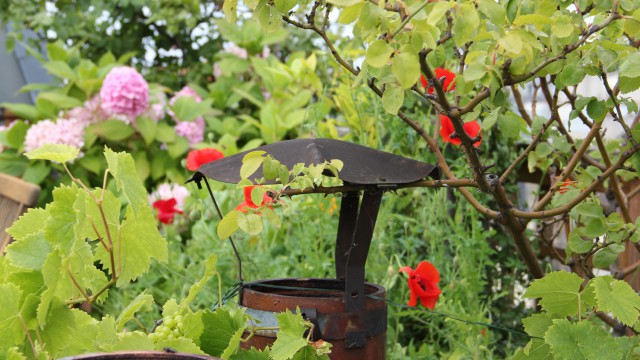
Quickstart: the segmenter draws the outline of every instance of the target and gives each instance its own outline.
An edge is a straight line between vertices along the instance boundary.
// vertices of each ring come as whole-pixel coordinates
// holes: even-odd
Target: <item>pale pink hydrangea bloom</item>
[[[87,124],[77,119],[68,119],[60,118],[56,122],[49,120],[43,120],[34,124],[28,129],[25,137],[24,148],[25,152],[29,152],[38,148],[45,144],[64,144],[80,148],[84,146],[84,129]]]
[[[115,117],[124,121],[128,119],[130,124],[132,119],[141,114],[148,108],[149,98],[149,88],[147,83],[135,68],[122,66],[113,68],[107,75],[104,80],[100,91],[101,105],[105,112],[110,115],[121,115],[125,117]]]
[[[175,115],[171,109],[167,109],[169,114],[176,122],[175,130],[177,135],[184,137],[189,141],[189,144],[193,145],[203,141],[204,140],[205,122],[203,118],[199,117],[192,121],[181,121],[175,117]],[[169,104],[172,106],[178,98],[185,96],[192,96],[197,104],[203,100],[192,88],[185,86],[170,99]]]
[[[151,96],[151,101],[147,110],[142,114],[145,116],[157,122],[163,119],[165,115],[165,109],[167,105],[166,95],[162,92],[159,92]]]
[[[223,74],[221,69],[218,63],[215,63],[213,67],[213,74],[215,78],[220,78]]]
[[[156,191],[152,192],[148,197],[150,205],[159,200],[168,200],[172,198],[176,198],[176,208],[181,211],[184,210],[184,206],[186,198],[190,195],[189,191],[186,187],[176,184],[163,183],[157,186]]]
[[[205,122],[202,117],[198,117],[198,118],[192,121],[178,121],[174,129],[177,135],[184,137],[188,140],[189,144],[193,145],[203,141],[204,140],[205,126]]]
[[[238,46],[234,44],[230,44],[224,49],[227,53],[231,54],[243,59],[247,59],[248,55],[248,54],[247,50]]]

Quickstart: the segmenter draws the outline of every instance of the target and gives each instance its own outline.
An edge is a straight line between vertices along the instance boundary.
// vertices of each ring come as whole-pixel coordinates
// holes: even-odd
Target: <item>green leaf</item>
[[[634,52],[624,60],[620,66],[619,71],[621,77],[636,78],[640,77],[640,53]]]
[[[144,212],[151,215],[152,213],[147,197],[147,192],[137,174],[135,164],[131,155],[123,152],[115,152],[108,148],[105,148],[104,153],[108,166],[109,172],[116,181],[117,187],[122,193],[128,202],[133,208],[135,212]],[[156,229],[151,235],[155,236],[158,233]]]
[[[640,297],[631,287],[627,282],[613,279],[610,275],[595,278],[591,281],[591,285],[594,289],[599,311],[610,313],[625,325],[633,327],[637,322],[640,315]]]
[[[142,311],[151,311],[154,301],[153,296],[149,294],[145,290],[141,293],[124,309],[122,311],[116,320],[116,327],[118,331],[122,331],[126,323],[134,318],[137,312]]]
[[[83,106],[83,102],[73,97],[65,95],[60,93],[50,92],[39,93],[38,98],[46,100],[52,103],[59,109],[68,109],[76,107],[80,107]]]
[[[167,144],[167,151],[169,155],[172,159],[178,159],[189,150],[190,146],[189,141],[184,137],[177,137],[175,141]]]
[[[574,212],[578,215],[587,218],[604,218],[603,208],[598,204],[594,202],[583,202],[578,205],[574,208],[572,212]]]
[[[160,142],[169,143],[174,142],[177,137],[174,128],[167,124],[163,122],[161,123],[157,123],[156,132],[155,137],[156,135],[156,139]]]
[[[340,7],[347,7],[356,5],[360,4],[364,2],[364,0],[328,0],[327,3],[330,3]]]
[[[325,354],[318,354],[316,348],[310,345],[306,345],[300,349],[291,359],[294,360],[329,360],[329,357]]]
[[[404,93],[403,89],[399,86],[394,84],[388,84],[382,96],[382,102],[384,110],[389,114],[396,115],[403,104],[404,100]]]
[[[262,204],[265,192],[260,186],[255,186],[252,190],[250,195],[252,203],[258,205]]]
[[[242,350],[237,353],[233,355],[228,359],[233,360],[270,360],[269,351],[269,346],[262,350],[259,350],[253,347],[249,350]]]
[[[43,67],[51,74],[59,78],[64,79],[68,79],[73,81],[77,80],[77,76],[75,72],[71,68],[66,61],[58,60],[54,60],[56,61],[51,61],[43,64]]]
[[[172,339],[168,339],[162,340],[155,344],[154,349],[158,351],[166,351],[166,349],[173,349],[177,351],[189,354],[206,354],[190,339],[181,337],[181,338]]]
[[[118,241],[114,243],[114,253],[119,255],[116,259],[116,267],[122,271],[118,275],[117,285],[120,286],[134,280],[147,271],[151,265],[151,259],[155,258],[159,261],[166,262],[168,255],[167,245],[166,240],[159,234],[156,221],[150,209],[142,210],[135,211],[134,207],[128,206],[127,210],[118,235]],[[137,177],[137,173],[133,170],[133,176]]]
[[[59,358],[64,354],[64,350],[73,339],[75,327],[75,318],[71,309],[60,300],[56,299],[52,303],[49,314],[46,319],[46,324],[40,332],[42,340],[46,345],[47,352],[54,358]]]
[[[10,234],[14,239],[19,240],[25,239],[30,235],[40,232],[43,228],[43,226],[49,215],[45,209],[39,208],[31,208],[16,221],[10,228],[6,229],[6,232]]]
[[[235,23],[237,19],[237,0],[225,0],[223,3],[223,12],[225,17],[227,21]]]
[[[247,233],[251,235],[256,235],[262,232],[263,228],[261,217],[259,215],[251,213],[248,214],[238,213],[237,221],[238,227]]]
[[[409,88],[416,84],[416,83],[420,77],[420,67],[417,55],[409,53],[401,53],[393,57],[392,72],[395,75],[403,89]]]
[[[197,102],[195,98],[191,96],[181,96],[176,99],[174,103],[170,107],[174,113],[176,118],[181,121],[192,121],[199,117],[201,117],[211,110],[211,106],[212,100],[208,99],[200,102]]]
[[[281,12],[284,14],[288,13],[297,3],[296,0],[274,0],[275,7]]]
[[[593,259],[593,266],[597,268],[607,268],[616,261],[618,257],[624,250],[624,245],[618,244],[612,244],[607,247],[602,249],[601,249],[594,254]]]
[[[190,304],[195,298],[199,292],[200,293],[210,279],[216,274],[217,254],[210,254],[205,261],[205,272],[202,278],[197,282],[192,285],[189,289],[188,295],[180,302],[180,306],[186,310]]]
[[[555,358],[560,359],[615,359],[620,358],[619,350],[615,345],[613,338],[606,333],[605,330],[586,321],[576,323],[572,323],[565,319],[556,319],[545,335],[545,342],[550,345]]]
[[[568,86],[571,86],[579,84],[585,78],[586,74],[584,67],[579,64],[568,64],[556,77],[555,85],[558,89],[562,89]]]
[[[8,110],[13,113],[20,118],[26,120],[37,120],[41,118],[41,114],[35,106],[26,104],[0,103],[0,107],[6,108]]]
[[[569,247],[573,252],[580,253],[585,253],[589,251],[593,246],[593,241],[587,241],[583,240],[576,232],[572,232],[568,239],[569,243]]]
[[[454,16],[453,33],[453,38],[456,46],[461,47],[468,42],[472,41],[474,32],[479,28],[480,22],[479,16],[475,7],[472,3],[464,2],[466,3],[458,4],[456,11],[456,15]]]
[[[282,224],[282,222],[280,218],[275,212],[275,211],[268,207],[263,207],[260,211],[266,220],[270,223],[276,228],[280,228]]]
[[[8,145],[16,149],[20,149],[24,142],[27,131],[30,127],[23,121],[16,121],[12,124],[11,128],[7,130],[6,137]]]
[[[388,45],[386,41],[382,40],[377,40],[372,42],[367,51],[365,60],[367,64],[375,68],[379,68],[386,65],[394,49]]]
[[[247,179],[257,171],[263,163],[264,159],[263,157],[257,156],[248,158],[244,157],[240,171],[240,175],[242,179]]]
[[[524,295],[527,298],[541,298],[540,303],[543,309],[552,314],[556,314],[562,316],[572,316],[577,314],[580,300],[580,286],[583,281],[577,274],[567,272],[558,271],[549,273],[543,278],[535,280],[526,291]]]
[[[109,120],[101,122],[92,125],[87,129],[96,135],[101,137],[109,141],[121,141],[126,139],[130,137],[135,131],[131,126],[119,120]]]
[[[44,160],[55,161],[60,163],[64,163],[73,160],[77,158],[79,154],[79,149],[65,144],[45,144],[40,147],[25,154],[26,157],[32,160]]]
[[[427,21],[429,25],[436,27],[438,24],[444,17],[447,11],[452,7],[451,3],[442,1],[443,2],[436,2],[433,6],[428,13]]]
[[[295,314],[288,310],[284,312],[276,315],[280,329],[277,334],[277,337],[272,347],[270,356],[274,359],[281,360],[290,359],[301,349],[308,344],[303,335],[307,328],[299,310]]]
[[[12,265],[22,269],[40,271],[43,267],[47,257],[51,249],[48,243],[45,239],[42,229],[42,224],[38,224],[35,229],[40,229],[40,231],[31,233],[12,243],[6,249],[6,257],[11,261]]]
[[[247,326],[247,322],[243,311],[236,309],[226,307],[218,308],[214,311],[205,311],[202,317],[204,328],[200,338],[201,349],[208,354],[214,356],[220,356],[230,349],[236,349],[240,342],[237,333],[244,330]]]
[[[238,216],[239,212],[234,210],[225,215],[221,220],[217,227],[217,234],[220,240],[225,240],[231,236],[238,228]]]
[[[601,100],[593,99],[587,104],[587,114],[595,121],[599,122],[603,120],[607,114],[607,107],[605,101]]]
[[[22,294],[22,290],[14,284],[9,283],[7,284],[0,284],[0,334],[3,334],[2,341],[4,346],[8,346],[22,344],[25,339],[24,331],[20,320],[18,316],[20,307],[20,301]]]

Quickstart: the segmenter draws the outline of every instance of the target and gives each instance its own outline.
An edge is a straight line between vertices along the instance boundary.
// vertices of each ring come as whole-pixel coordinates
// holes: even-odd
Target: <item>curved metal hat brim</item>
[[[335,159],[341,160],[345,166],[339,173],[339,178],[346,183],[362,185],[404,184],[422,180],[429,176],[434,179],[439,179],[439,173],[436,166],[393,154],[339,140],[320,138],[322,139],[301,139],[287,140],[267,145],[224,158],[202,165],[197,171],[207,177],[218,181],[230,183],[237,183],[241,180],[240,173],[243,158],[248,152],[262,150],[291,169],[295,164],[302,163],[306,166],[318,164]],[[263,177],[262,167],[252,175],[251,179]],[[270,185],[276,181],[266,181]]]

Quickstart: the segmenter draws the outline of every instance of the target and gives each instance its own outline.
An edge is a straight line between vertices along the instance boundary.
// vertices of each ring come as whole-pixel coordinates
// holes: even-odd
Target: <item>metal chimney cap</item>
[[[298,139],[281,141],[263,146],[204,164],[199,168],[198,172],[207,177],[218,181],[230,183],[237,183],[241,180],[240,173],[243,158],[248,152],[262,150],[291,169],[296,163],[303,163],[307,166],[321,163],[335,159],[341,160],[344,165],[338,176],[346,183],[361,185],[382,185],[410,183],[424,179],[428,176],[439,180],[439,172],[436,166],[393,154],[343,141],[331,139],[320,138],[318,139]],[[251,176],[252,179],[263,177],[262,167]],[[266,181],[270,185],[276,181]]]

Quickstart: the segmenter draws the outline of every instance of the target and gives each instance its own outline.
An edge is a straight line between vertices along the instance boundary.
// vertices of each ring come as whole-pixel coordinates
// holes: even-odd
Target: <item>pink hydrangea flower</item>
[[[182,211],[184,208],[185,200],[190,194],[189,190],[185,187],[178,184],[163,183],[157,186],[156,191],[152,192],[149,196],[149,203],[152,204],[159,200],[168,200],[172,198],[176,200],[176,209]]]
[[[247,59],[248,55],[248,54],[247,50],[238,46],[234,44],[231,44],[226,47],[225,51],[230,54],[234,55],[242,59]]]
[[[64,144],[80,148],[84,146],[84,129],[87,124],[75,118],[67,119],[60,118],[57,121],[45,120],[40,121],[34,124],[28,129],[25,137],[24,148],[25,152],[29,152],[38,148],[45,144]]]
[[[203,141],[204,140],[205,126],[205,120],[201,117],[199,117],[193,121],[182,121],[178,122],[174,128],[178,136],[185,137],[188,141],[190,145],[193,145]]]
[[[151,101],[149,105],[148,109],[146,109],[143,115],[157,122],[164,118],[165,114],[165,109],[167,105],[166,95],[162,92],[155,93],[151,97]]]
[[[114,67],[107,75],[104,80],[100,91],[101,105],[105,112],[110,115],[120,115],[126,117],[123,119],[131,119],[141,114],[148,108],[149,100],[149,88],[147,83],[135,68],[122,66],[120,67]]]

